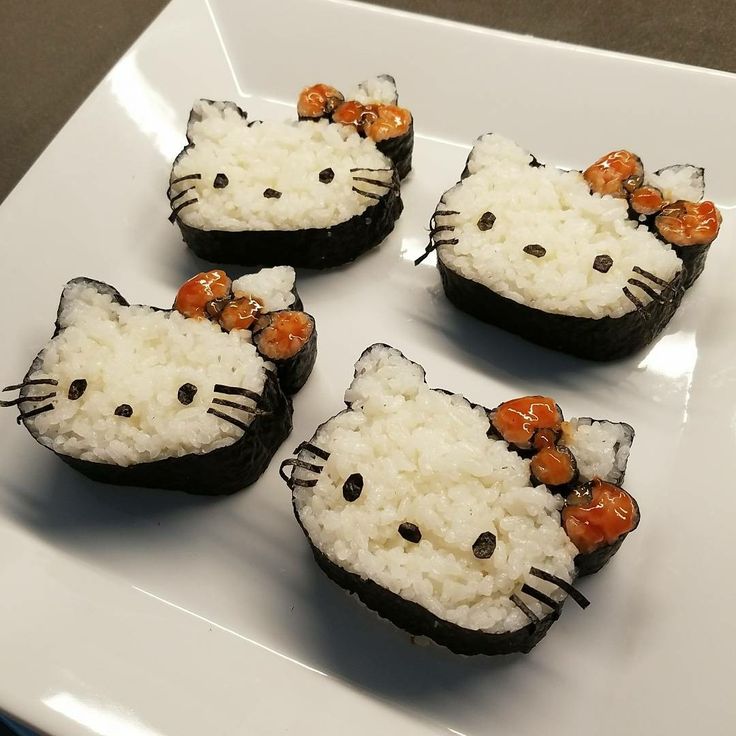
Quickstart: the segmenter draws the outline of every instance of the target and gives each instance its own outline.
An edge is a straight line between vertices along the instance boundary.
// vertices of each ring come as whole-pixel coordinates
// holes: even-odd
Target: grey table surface
[[[48,143],[125,50],[166,4],[166,0],[85,0],[0,0],[0,98],[4,101],[0,109],[0,202],[4,199]],[[649,0],[648,4],[633,0],[376,0],[378,4],[520,33],[736,72],[736,0],[700,0],[699,4],[683,0]]]

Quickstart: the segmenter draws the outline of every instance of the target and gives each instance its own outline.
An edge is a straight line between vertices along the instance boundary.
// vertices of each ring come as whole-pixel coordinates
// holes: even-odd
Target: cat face
[[[174,163],[170,181],[169,196],[173,219],[178,216],[186,225],[203,230],[239,231],[244,230],[297,230],[305,228],[328,228],[360,214],[398,186],[394,168],[389,159],[377,150],[373,142],[361,137],[349,126],[331,124],[324,120],[287,123],[247,121],[245,112],[232,103],[200,100],[192,109],[187,130],[188,145]]]
[[[269,373],[274,368],[255,347],[250,329],[223,330],[215,319],[190,318],[176,310],[162,310],[147,306],[129,305],[113,287],[81,277],[68,282],[61,297],[55,335],[39,354],[21,385],[18,399],[2,402],[6,406],[19,406],[20,418],[35,438],[58,454],[82,460],[125,466],[208,452],[235,443],[262,412],[259,405]],[[258,306],[260,314],[299,314],[288,310],[299,301],[294,290],[294,270],[286,266],[249,274],[232,283],[234,295],[247,294]]]
[[[683,266],[675,252],[635,219],[630,219],[626,200],[592,194],[582,174],[541,165],[521,147],[497,134],[481,136],[471,152],[463,180],[444,194],[433,218],[432,243],[444,263],[454,271],[510,299],[546,312],[581,317],[617,317],[644,307],[653,300],[663,302],[674,298],[676,291],[672,284]]]
[[[560,592],[555,586],[535,578],[529,569],[538,568],[568,582],[572,580],[576,550],[559,524],[562,498],[530,483],[529,462],[510,450],[506,443],[489,437],[488,413],[461,397],[427,387],[423,370],[392,348],[377,345],[365,352],[356,366],[356,376],[345,396],[350,408],[324,424],[299,454],[292,480],[296,513],[314,545],[334,563],[420,605],[441,619],[465,627],[501,633],[527,626],[530,618],[512,599],[526,582],[552,597]],[[527,605],[533,616],[544,617],[549,610],[531,597]]]
[[[266,366],[245,331],[226,333],[207,320],[187,319],[178,313],[125,304],[113,290],[96,282],[78,280],[70,282],[63,292],[58,319],[59,332],[38,356],[21,389],[21,417],[33,435],[52,450],[81,459],[125,465],[207,451],[233,443],[252,419],[266,378]]]
[[[570,584],[575,575],[597,572],[619,548],[625,536],[636,528],[640,515],[634,498],[615,484],[623,479],[634,430],[627,425],[589,419],[564,421],[560,407],[549,397],[533,395],[507,401],[492,410],[468,402],[463,396],[427,387],[424,370],[388,345],[369,346],[356,364],[354,378],[344,397],[348,408],[320,426],[312,438],[296,447],[295,457],[282,461],[280,473],[292,491],[294,511],[321,569],[339,585],[357,594],[365,604],[412,634],[425,635],[461,654],[496,654],[531,650],[558,616],[566,595],[585,608],[589,602]]]

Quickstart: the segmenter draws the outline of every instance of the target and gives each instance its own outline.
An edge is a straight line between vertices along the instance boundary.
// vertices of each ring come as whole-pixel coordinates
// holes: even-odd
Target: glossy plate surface
[[[609,567],[581,587],[594,604],[584,613],[571,605],[531,656],[463,659],[436,647],[421,647],[350,599],[317,570],[291,513],[288,491],[278,479],[276,461],[257,485],[232,497],[215,499],[95,485],[71,471],[15,426],[13,411],[3,412],[0,481],[0,708],[57,736],[200,736],[204,734],[478,734],[732,734],[735,723],[733,636],[736,495],[730,465],[736,440],[735,293],[736,184],[732,121],[736,120],[736,78],[727,74],[598,52],[332,0],[222,1],[175,0],[106,77],[0,209],[5,276],[0,317],[4,341],[3,382],[18,380],[49,335],[61,285],[80,273],[111,282],[131,301],[167,306],[181,280],[202,268],[167,221],[166,181],[171,160],[183,143],[185,121],[193,98],[235,99],[255,118],[291,118],[300,86],[321,79],[344,87],[373,73],[391,72],[416,120],[415,171],[404,186],[405,213],[387,242],[352,266],[322,274],[300,273],[300,291],[319,324],[320,354],[313,378],[296,400],[295,430],[276,458],[280,460],[320,422],[338,410],[358,354],[373,341],[389,342],[426,367],[429,383],[458,391],[487,406],[523,393],[552,393],[569,414],[626,420],[638,430],[626,483],[639,500],[644,521]],[[473,139],[489,129],[508,134],[548,163],[579,167],[617,146],[634,149],[652,169],[681,161],[706,166],[708,195],[723,207],[723,229],[703,275],[663,334],[643,353],[613,365],[592,364],[546,351],[459,313],[444,300],[433,261],[411,265],[427,242],[427,223],[441,193],[456,180]]]

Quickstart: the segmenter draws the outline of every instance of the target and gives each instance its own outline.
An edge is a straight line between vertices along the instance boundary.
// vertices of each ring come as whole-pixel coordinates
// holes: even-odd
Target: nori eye
[[[349,502],[355,502],[361,495],[364,483],[363,476],[359,473],[352,473],[347,479],[343,485],[343,489],[342,490],[344,499]]]
[[[546,255],[546,249],[542,246],[538,244],[530,244],[522,248],[524,252],[535,257],[540,258]]]
[[[123,417],[128,418],[133,415],[133,410],[131,406],[127,404],[120,404],[114,411],[114,415]]]
[[[84,393],[87,387],[87,379],[75,379],[70,385],[68,393],[68,398],[71,400],[76,400],[80,398]]]
[[[328,184],[332,182],[335,176],[334,171],[330,168],[326,168],[319,172],[319,180],[321,183]]]
[[[227,187],[229,183],[228,177],[223,173],[218,173],[215,178],[213,184],[213,188],[219,189]]]
[[[486,231],[491,229],[495,223],[496,219],[495,215],[491,211],[487,211],[482,214],[477,223],[477,226],[480,231]]]
[[[283,195],[280,191],[270,188],[266,188],[263,193],[264,198],[273,198],[278,199]]]
[[[418,526],[410,522],[404,522],[399,525],[398,531],[401,537],[412,543],[419,543],[422,537],[421,532]]]
[[[197,387],[190,383],[184,383],[178,390],[177,398],[181,404],[186,405],[191,404],[197,392]]]
[[[602,273],[607,273],[613,265],[613,260],[609,255],[604,254],[595,256],[593,264],[593,269]]]
[[[489,559],[495,550],[496,546],[496,536],[491,532],[486,531],[480,534],[472,546],[472,550],[475,557],[479,559]]]

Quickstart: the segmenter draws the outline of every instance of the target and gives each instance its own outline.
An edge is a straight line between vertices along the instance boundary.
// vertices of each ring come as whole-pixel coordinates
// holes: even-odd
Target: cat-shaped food
[[[129,304],[113,286],[85,278],[72,279],[63,289],[53,337],[34,360],[22,382],[3,390],[19,390],[19,397],[1,405],[18,407],[19,419],[34,438],[73,467],[95,480],[118,484],[182,490],[202,494],[229,494],[252,483],[263,473],[277,448],[291,431],[292,405],[288,395],[304,384],[316,357],[316,332],[313,319],[301,311],[292,268],[282,267],[259,272],[233,282],[221,271],[199,274],[181,287],[173,310]]]
[[[443,195],[433,217],[429,250],[437,249],[437,261],[446,295],[455,305],[477,317],[546,346],[591,359],[606,360],[628,355],[649,343],[671,319],[685,292],[702,270],[708,248],[718,232],[721,217],[712,202],[699,202],[703,195],[703,170],[690,166],[674,166],[646,176],[639,157],[625,151],[615,151],[596,162],[583,173],[544,166],[516,144],[497,134],[486,134],[475,143],[460,182]]]
[[[584,607],[588,601],[571,585],[576,576],[598,571],[618,549],[625,536],[637,526],[640,515],[635,500],[621,488],[634,431],[628,425],[589,419],[566,421],[553,399],[541,396],[521,397],[491,410],[472,404],[459,395],[428,387],[423,369],[392,348],[378,344],[367,349],[356,364],[355,377],[344,398],[348,408],[320,426],[312,438],[297,448],[296,457],[282,462],[282,476],[292,490],[295,515],[309,541],[317,564],[337,583],[355,594],[368,606],[413,635],[425,635],[459,654],[494,654],[531,650],[557,618],[568,594]]]
[[[233,103],[199,100],[192,108],[187,129],[188,144],[173,162],[168,192],[172,222],[176,220],[185,241],[198,256],[214,262],[269,266],[281,264],[312,268],[326,268],[348,263],[387,238],[402,210],[398,172],[392,160],[379,150],[373,138],[360,134],[355,125],[333,123],[326,119],[286,122],[260,121],[248,122],[246,113]]]

